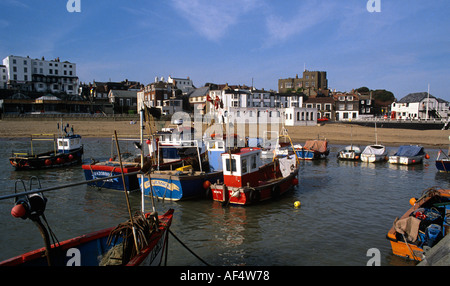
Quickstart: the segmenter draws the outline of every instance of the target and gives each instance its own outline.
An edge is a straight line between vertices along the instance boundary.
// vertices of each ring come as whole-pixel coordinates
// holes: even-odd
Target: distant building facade
[[[188,94],[194,90],[195,88],[193,84],[193,82],[189,77],[185,78],[174,78],[170,76],[169,75],[167,82],[167,83],[171,84],[177,89],[181,90],[184,95]]]
[[[304,93],[309,96],[313,91],[323,90],[327,90],[328,86],[327,73],[324,71],[311,71],[305,70],[303,73],[303,77],[299,78],[297,74],[295,78],[278,79],[278,93],[286,93],[292,91],[296,91],[300,90]]]
[[[48,61],[44,58],[40,59],[32,59],[28,57],[15,56],[11,55],[3,59],[3,64],[6,68],[7,82],[7,88],[12,89],[16,89],[26,91],[30,91],[56,93],[64,93],[72,95],[78,94],[79,80],[76,73],[76,64],[67,61],[61,62],[59,58]]]
[[[418,120],[431,119],[449,119],[449,104],[447,101],[437,98],[426,92],[420,92],[418,93],[413,93],[409,94],[398,101],[391,104],[391,118],[394,119]]]
[[[164,82],[162,77],[161,80],[155,77],[155,82],[147,85],[137,92],[137,96],[138,100],[137,105],[138,110],[141,110],[144,106],[144,105],[150,108],[156,108],[160,109],[162,115],[172,114],[179,111],[183,111],[183,101],[175,96],[175,91],[174,87],[172,83]]]
[[[359,93],[337,93],[333,95],[335,101],[336,107],[336,121],[348,121],[355,120],[359,118]]]
[[[6,66],[2,65],[0,65],[0,89],[6,89],[7,87],[8,80],[7,77],[7,73]]]

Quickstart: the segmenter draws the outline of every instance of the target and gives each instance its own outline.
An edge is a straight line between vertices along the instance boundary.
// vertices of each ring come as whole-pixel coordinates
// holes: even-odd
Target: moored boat
[[[164,200],[171,200],[175,201],[196,198],[201,198],[209,195],[210,190],[209,186],[212,182],[223,179],[223,172],[221,168],[221,164],[210,163],[206,165],[207,163],[201,155],[197,140],[182,140],[183,144],[178,147],[185,149],[187,145],[196,150],[198,156],[192,157],[193,164],[184,166],[174,170],[161,170],[159,164],[155,170],[151,170],[144,174],[139,174],[138,177],[140,187],[145,196],[154,196]],[[209,142],[210,150],[208,154],[214,158],[214,154],[223,152],[224,145],[216,144]],[[159,145],[159,150],[166,148],[175,148],[176,145]]]
[[[359,146],[351,145],[349,145],[340,150],[337,155],[338,159],[345,160],[360,160],[360,157],[362,152]]]
[[[439,189],[435,188],[430,188],[425,190],[419,199],[411,198],[410,203],[413,206],[399,218],[395,220],[393,225],[385,237],[390,241],[393,254],[413,260],[418,261],[422,261],[426,250],[432,247],[438,243],[440,239],[449,233],[450,229],[450,223],[449,219],[450,213],[450,190]]]
[[[262,201],[276,198],[285,193],[298,183],[297,177],[299,168],[296,164],[295,157],[274,158],[272,162],[265,164],[261,161],[261,148],[237,148],[236,150],[221,154],[224,168],[223,175],[223,182],[212,183],[211,188],[213,200],[226,204],[245,205],[253,204]]]
[[[16,201],[11,213],[14,217],[32,220],[37,226],[44,240],[44,247],[0,262],[0,266],[95,266],[120,265],[124,266],[153,265],[160,265],[164,254],[167,254],[167,239],[174,212],[171,208],[164,215],[158,216],[155,211],[150,213],[138,212],[128,221],[117,226],[97,231],[60,242],[56,238],[54,234],[50,229],[44,214],[47,202],[42,192],[38,190],[17,194]]]
[[[328,141],[326,140],[310,140],[305,142],[304,146],[303,146],[299,148],[295,148],[295,151],[299,159],[308,160],[313,160],[322,159],[326,158],[329,154]]]
[[[376,145],[371,145],[367,146],[361,154],[361,161],[371,163],[386,161],[387,157],[387,151],[385,146],[384,145],[374,144]]]
[[[26,152],[26,153],[13,152],[12,156],[9,159],[11,165],[17,170],[33,170],[64,167],[81,164],[84,150],[84,148],[81,142],[81,136],[73,133],[73,126],[71,131],[67,132],[67,127],[61,127],[61,133],[60,137],[55,134],[35,134],[31,135],[31,153]],[[35,154],[32,143],[38,141],[53,141],[53,150],[47,151],[43,153]]]
[[[424,148],[422,146],[414,145],[401,145],[397,151],[394,155],[389,156],[389,163],[396,164],[408,165],[422,163],[424,158],[424,157],[428,156],[425,152]]]
[[[140,185],[143,190],[145,196],[150,196],[152,195],[160,199],[175,201],[197,198],[204,198],[209,196],[209,187],[211,183],[222,179],[223,175],[222,171],[208,172],[196,171],[190,170],[179,170],[169,171],[171,170],[160,171],[156,170],[150,173],[137,175]]]

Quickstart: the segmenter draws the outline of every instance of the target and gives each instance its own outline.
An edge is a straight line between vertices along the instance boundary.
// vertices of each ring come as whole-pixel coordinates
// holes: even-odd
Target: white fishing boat
[[[399,148],[395,154],[391,156],[389,156],[389,163],[394,164],[399,164],[406,165],[422,163],[425,156],[429,156],[425,153],[423,146],[413,145],[404,145],[399,147]]]
[[[375,145],[371,145],[367,146],[361,154],[361,161],[365,162],[370,163],[385,161],[386,161],[387,157],[387,153],[386,148],[384,145],[374,144]]]
[[[377,127],[375,122],[375,143],[376,144],[367,146],[361,154],[361,161],[369,163],[372,163],[386,161],[388,157],[387,156],[387,151],[385,146],[380,144],[378,144],[377,131]]]
[[[362,152],[360,146],[350,145],[345,147],[338,152],[338,159],[345,160],[360,160],[361,154]]]

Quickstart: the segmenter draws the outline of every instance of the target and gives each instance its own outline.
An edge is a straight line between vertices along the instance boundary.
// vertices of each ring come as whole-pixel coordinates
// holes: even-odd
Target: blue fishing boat
[[[175,171],[155,171],[144,175],[140,173],[138,176],[139,182],[144,191],[144,195],[149,196],[153,195],[163,200],[170,200],[174,201],[205,197],[209,196],[210,190],[210,185],[218,180],[223,179],[223,171],[210,172],[206,173],[206,172],[195,171],[191,170]]]
[[[172,170],[161,170],[158,168],[145,174],[139,174],[138,178],[140,186],[146,196],[154,196],[164,200],[172,200],[174,201],[205,197],[210,195],[210,184],[223,179],[223,173],[221,165],[215,163],[215,155],[219,153],[223,153],[225,146],[222,141],[218,142],[214,142],[209,141],[207,145],[210,149],[208,163],[201,157],[197,140],[185,140],[179,146],[179,148],[185,148],[189,145],[197,151],[198,164],[192,165],[188,165]],[[169,146],[172,148],[177,145],[159,145],[158,149],[163,149]]]
[[[326,158],[329,154],[328,142],[325,140],[310,140],[305,142],[305,145],[301,147],[295,148],[295,152],[296,152],[298,158],[304,160],[315,160],[322,159]]]

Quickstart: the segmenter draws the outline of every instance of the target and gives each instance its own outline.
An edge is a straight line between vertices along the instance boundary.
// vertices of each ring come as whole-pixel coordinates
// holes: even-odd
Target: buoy
[[[292,182],[294,186],[295,185],[298,185],[298,181],[299,182],[297,178],[294,178]]]
[[[413,206],[414,206],[416,202],[416,198],[411,198],[409,201],[410,205]]]
[[[427,159],[431,158],[430,157],[429,154],[426,154],[425,157]]]
[[[49,166],[53,163],[52,162],[50,159],[46,159],[45,161],[45,165],[48,166]]]
[[[203,184],[204,189],[208,189],[210,186],[211,184],[207,179]]]
[[[294,204],[295,209],[296,208],[299,208],[301,205],[300,201],[296,201]]]
[[[13,207],[11,211],[11,215],[16,218],[21,218],[25,216],[26,214],[26,208],[20,203]]]
[[[69,161],[73,160],[74,157],[71,153],[68,157]]]

